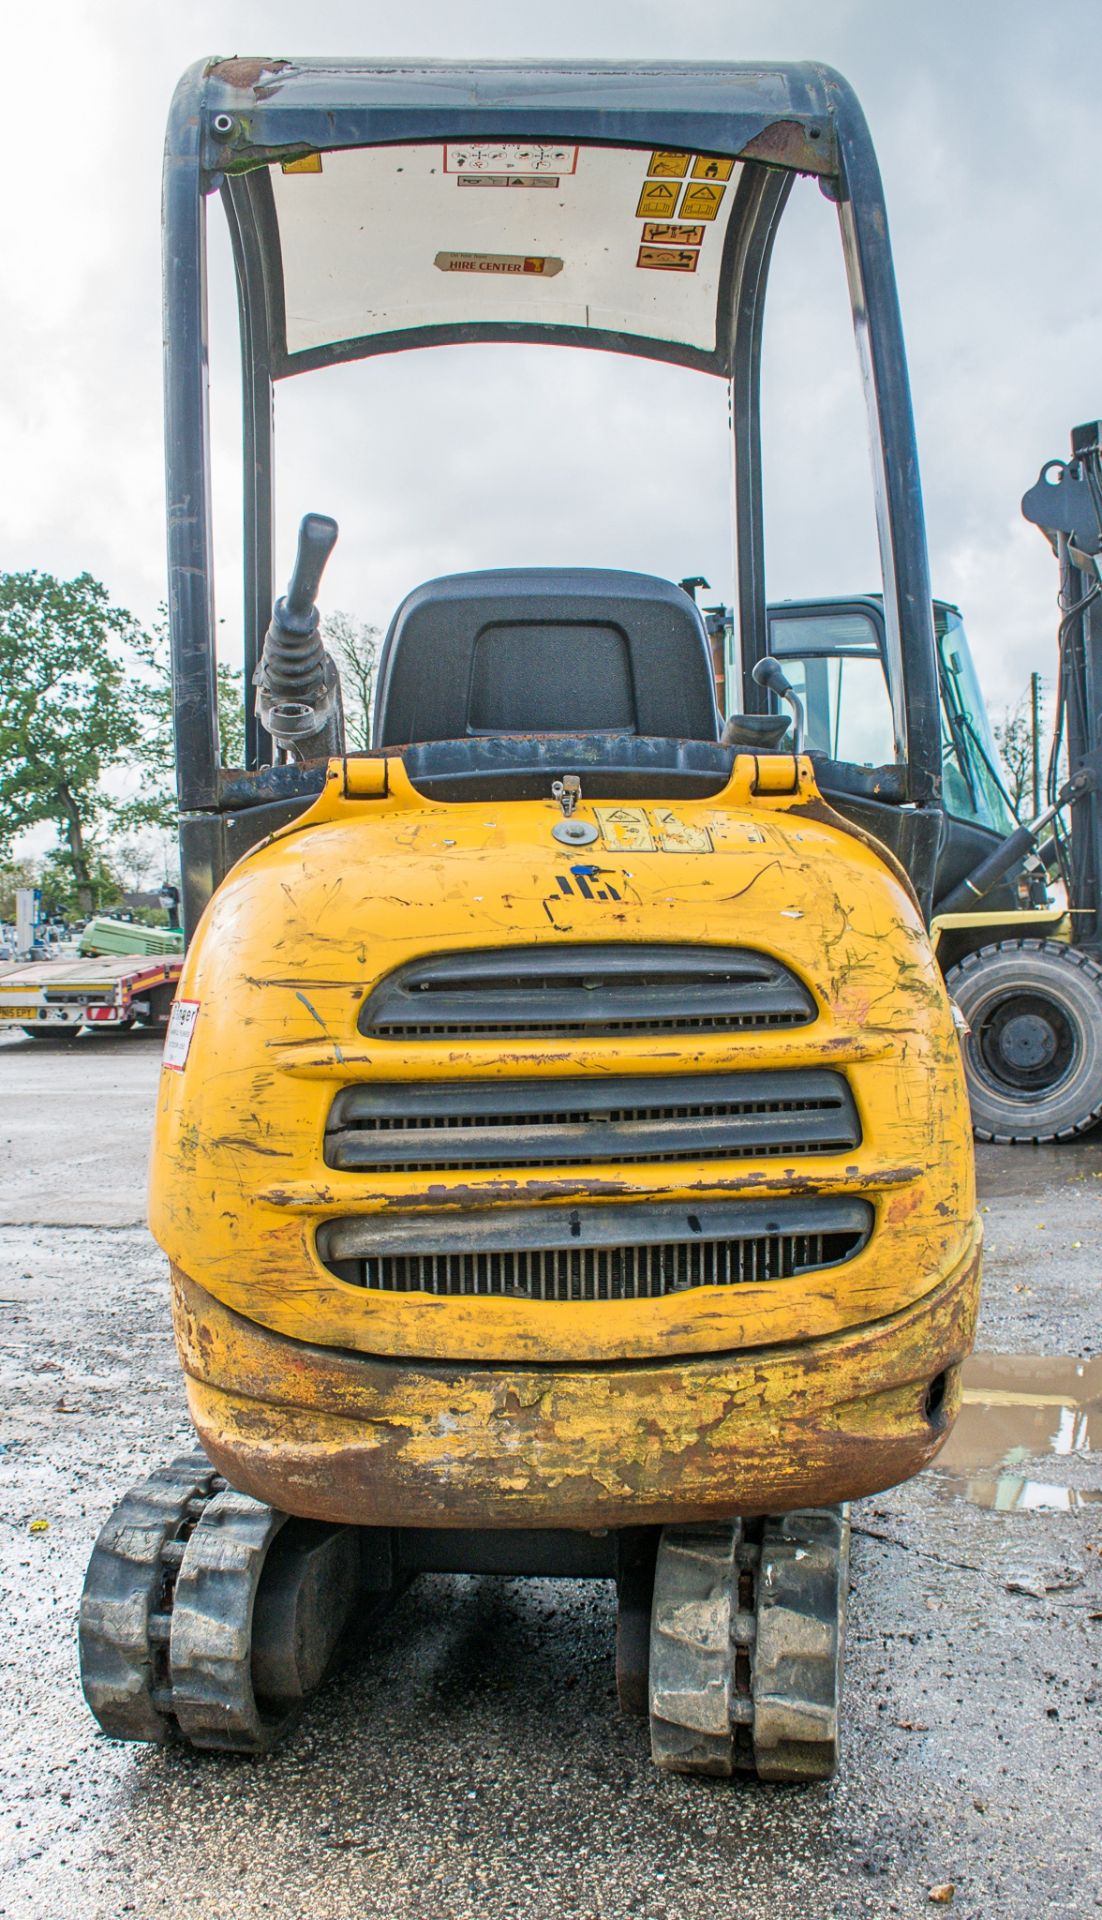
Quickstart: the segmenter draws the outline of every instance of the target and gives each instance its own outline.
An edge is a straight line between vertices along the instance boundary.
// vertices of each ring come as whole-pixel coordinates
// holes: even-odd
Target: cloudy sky
[[[36,8],[5,8],[4,293],[0,302],[1,566],[99,575],[116,599],[148,619],[164,593],[158,226],[160,150],[173,81],[194,58],[213,53],[827,60],[851,79],[869,117],[884,176],[911,361],[935,592],[962,605],[996,712],[1054,660],[1054,566],[1038,534],[1021,523],[1017,502],[1044,460],[1065,451],[1069,426],[1102,412],[1102,250],[1098,245],[1097,6],[1078,0],[748,0],[560,0],[552,7],[493,0],[426,0],[405,9],[368,0],[187,0],[40,0]],[[382,625],[406,589],[441,570],[499,564],[608,564],[708,577],[718,595],[731,590],[726,405],[723,385],[700,374],[563,350],[451,348],[286,381],[278,394],[280,573],[287,571],[298,517],[308,507],[336,513],[343,533],[326,585],[328,603]],[[768,575],[772,595],[851,591],[877,584],[861,409],[833,215],[811,183],[799,183],[779,246],[767,317]],[[227,656],[238,651],[236,381],[224,249],[214,261],[215,472],[221,629]]]

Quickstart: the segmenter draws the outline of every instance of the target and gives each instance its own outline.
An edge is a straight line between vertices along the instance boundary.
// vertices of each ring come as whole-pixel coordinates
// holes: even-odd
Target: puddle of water
[[[1102,1503],[1102,1488],[1079,1488],[1028,1476],[1019,1470],[1028,1461],[1102,1451],[1102,1358],[1086,1361],[1067,1356],[979,1354],[972,1355],[963,1368],[963,1406],[952,1433],[929,1471],[938,1478],[944,1492],[981,1507],[1002,1511],[1067,1511]]]

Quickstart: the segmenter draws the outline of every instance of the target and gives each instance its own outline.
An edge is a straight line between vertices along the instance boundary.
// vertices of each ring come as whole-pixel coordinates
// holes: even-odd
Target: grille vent
[[[617,1032],[681,1031],[712,1032],[805,1025],[816,1017],[810,993],[777,959],[747,950],[690,946],[594,945],[435,956],[399,969],[378,984],[364,1005],[359,1022],[361,1033],[374,1037],[428,1039],[509,1035],[590,1037]]]
[[[833,1153],[856,1148],[861,1132],[848,1086],[840,1074],[820,1070],[745,1073],[416,1084],[389,1083],[347,1088],[336,1097],[324,1141],[326,1164],[345,1171],[388,1172],[466,1171],[520,1167]]]
[[[696,1214],[670,1207],[527,1209],[481,1216],[477,1224],[450,1216],[395,1226],[364,1217],[329,1223],[319,1231],[319,1251],[331,1270],[344,1280],[373,1291],[456,1297],[480,1296],[561,1303],[659,1298],[696,1288],[718,1288],[786,1279],[843,1263],[864,1246],[872,1224],[872,1209],[864,1202],[817,1200],[770,1206],[713,1207]]]

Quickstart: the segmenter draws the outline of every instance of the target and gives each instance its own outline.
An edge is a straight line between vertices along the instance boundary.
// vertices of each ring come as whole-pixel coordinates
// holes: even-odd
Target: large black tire
[[[979,1138],[1000,1143],[1042,1143],[1075,1137],[1102,1116],[1102,967],[1079,950],[1051,941],[1022,939],[998,942],[968,955],[948,972],[945,983],[971,1029],[961,1043],[975,1131]]]

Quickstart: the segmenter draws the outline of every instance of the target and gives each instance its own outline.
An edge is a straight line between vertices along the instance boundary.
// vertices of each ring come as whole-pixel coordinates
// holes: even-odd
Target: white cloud
[[[146,0],[56,1],[6,16],[5,185],[0,231],[7,271],[0,320],[3,565],[71,573],[86,567],[146,618],[163,594],[158,217],[160,149],[171,84],[191,59],[216,51],[827,59],[852,79],[871,121],[884,172],[911,358],[936,591],[961,601],[995,707],[1013,697],[1034,665],[1052,672],[1054,568],[1040,538],[1017,521],[1017,500],[1044,458],[1063,451],[1070,424],[1102,408],[1098,350],[1102,263],[1093,236],[1097,134],[1094,8],[1074,0],[1047,14],[1028,0],[852,0],[849,5],[702,0],[671,10],[667,0],[561,0],[553,10],[431,0],[410,11],[334,0],[308,11],[285,0],[151,7]],[[280,398],[280,571],[286,570],[298,513],[308,505],[335,510],[344,527],[329,586],[331,602],[381,623],[410,585],[449,567],[568,560],[707,574],[718,590],[729,585],[725,397],[719,384],[675,371],[583,355],[453,349],[288,383]],[[820,242],[810,238],[810,214],[796,216],[767,316],[775,444],[768,461],[773,589],[782,594],[869,586],[874,559],[849,327]],[[227,393],[215,415],[222,611],[230,634],[238,616],[232,557],[237,450],[232,356],[220,307],[213,350]],[[813,268],[812,297],[783,312],[800,265]],[[837,346],[839,372],[821,352]]]

